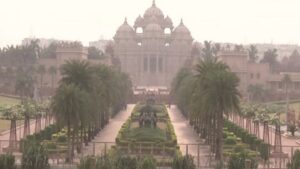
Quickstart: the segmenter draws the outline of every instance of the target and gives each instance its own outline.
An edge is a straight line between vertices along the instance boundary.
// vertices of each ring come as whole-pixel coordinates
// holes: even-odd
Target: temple
[[[189,30],[184,24],[182,20],[178,26],[174,28],[172,20],[169,16],[164,16],[163,13],[156,5],[154,0],[152,6],[146,10],[143,16],[139,16],[137,17],[133,26],[129,25],[126,18],[122,25],[118,29],[114,37],[114,56],[120,60],[120,67],[122,71],[129,74],[133,82],[133,86],[170,86],[172,80],[176,74],[184,65],[190,57],[191,53],[193,39]]]

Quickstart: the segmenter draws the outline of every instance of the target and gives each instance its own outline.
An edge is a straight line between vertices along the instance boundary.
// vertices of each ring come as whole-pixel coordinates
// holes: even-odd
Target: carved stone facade
[[[186,61],[190,58],[193,39],[189,30],[184,24],[182,20],[180,24],[175,29],[173,26],[173,22],[168,16],[164,16],[163,13],[156,5],[154,0],[152,6],[146,10],[144,16],[138,16],[132,28],[128,23],[126,19],[122,25],[118,29],[114,37],[114,57],[119,58],[121,70],[129,74],[135,86],[170,86],[172,81],[176,74],[184,65]]]

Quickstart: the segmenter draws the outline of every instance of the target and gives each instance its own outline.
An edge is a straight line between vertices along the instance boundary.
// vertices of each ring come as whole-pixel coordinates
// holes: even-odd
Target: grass
[[[14,105],[20,103],[20,100],[18,99],[8,97],[0,96],[0,105]]]
[[[165,141],[167,140],[166,134],[162,129],[158,128],[148,128],[144,127],[142,128],[134,128],[130,130],[129,131],[126,135],[125,137],[129,139],[133,139],[139,142],[146,141],[148,142]]]
[[[0,134],[2,132],[10,129],[10,120],[1,120],[0,118]],[[24,122],[22,121],[17,121],[17,125],[21,124]]]

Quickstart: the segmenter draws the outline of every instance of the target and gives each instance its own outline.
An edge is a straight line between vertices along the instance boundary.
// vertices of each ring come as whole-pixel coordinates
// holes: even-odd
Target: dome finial
[[[183,23],[183,19],[181,17],[181,20],[180,25],[185,25]]]
[[[128,24],[127,19],[127,17],[125,17],[124,24]]]
[[[153,0],[152,6],[156,6],[156,4],[155,0]]]

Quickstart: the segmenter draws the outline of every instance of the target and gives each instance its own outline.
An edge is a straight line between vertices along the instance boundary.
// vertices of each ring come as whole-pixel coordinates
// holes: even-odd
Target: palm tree
[[[254,45],[250,45],[249,50],[248,48],[249,58],[249,62],[254,63],[257,61],[258,57],[257,55],[258,51],[256,46]]]
[[[78,130],[80,123],[80,118],[82,113],[83,115],[86,111],[87,107],[86,99],[87,101],[87,93],[75,85],[73,84],[62,84],[58,89],[58,90],[52,100],[52,105],[51,105],[53,112],[56,117],[58,121],[58,123],[63,125],[65,124],[67,125],[68,145],[68,161],[72,160],[74,151],[75,137],[76,133]],[[71,136],[71,132],[72,134],[72,139]]]
[[[57,70],[55,66],[51,66],[50,68],[49,66],[48,72],[51,76],[51,88],[54,89],[54,83],[55,77],[57,73]]]
[[[202,56],[205,60],[205,58],[210,58],[214,56],[214,52],[213,52],[214,50],[213,49],[212,42],[210,41],[204,41],[204,48],[202,50]]]
[[[229,67],[225,64],[220,62],[215,59],[208,59],[210,60],[202,61],[196,65],[196,70],[197,72],[196,77],[198,81],[199,88],[198,99],[197,99],[201,105],[202,112],[210,113],[215,120],[216,132],[217,132],[215,140],[216,148],[215,152],[216,154],[216,159],[222,161],[223,159],[223,115],[227,114],[230,112],[239,112],[239,97],[240,95],[237,89],[239,83],[239,79],[234,73],[230,72]]]
[[[61,83],[68,84],[73,84],[77,86],[82,90],[85,90],[90,91],[91,89],[91,83],[93,76],[92,69],[89,63],[89,62],[82,60],[68,60],[61,68],[61,74],[62,76]]]
[[[283,83],[285,88],[286,102],[286,120],[288,120],[289,106],[289,87],[292,81],[289,75],[287,74],[285,74],[284,77],[283,77],[281,82]]]

